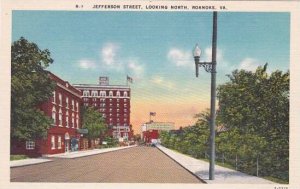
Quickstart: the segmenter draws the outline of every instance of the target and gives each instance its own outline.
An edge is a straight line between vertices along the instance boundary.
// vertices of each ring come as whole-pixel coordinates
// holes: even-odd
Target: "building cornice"
[[[55,83],[58,84],[56,85],[63,89],[78,97],[81,98],[81,94],[78,94],[68,88],[63,85],[59,83]]]

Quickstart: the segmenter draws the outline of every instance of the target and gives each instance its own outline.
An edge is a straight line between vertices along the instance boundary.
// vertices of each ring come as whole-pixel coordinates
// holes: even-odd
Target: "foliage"
[[[98,138],[106,132],[107,128],[107,126],[104,119],[100,113],[93,107],[82,107],[81,110],[82,124],[82,128],[84,128],[88,129],[88,133],[84,135],[88,138],[88,139],[93,140]]]
[[[107,143],[108,144],[102,146],[106,147],[114,147],[118,146],[119,142],[118,139],[114,138],[110,136],[106,136],[103,141],[106,141]]]
[[[28,41],[23,37],[13,43],[11,49],[11,134],[12,142],[18,140],[34,140],[38,138],[45,138],[50,124],[51,124],[51,119],[38,109],[38,105],[49,100],[54,90],[55,84],[49,77],[47,71],[45,70],[53,61],[50,56],[50,52],[46,49],[41,51],[36,44]]]
[[[289,162],[289,72],[276,71],[267,75],[267,64],[263,67],[258,67],[256,71],[252,72],[243,70],[235,70],[229,77],[230,81],[218,87],[219,110],[217,112],[216,122],[218,126],[222,126],[227,129],[216,132],[216,160],[229,167],[233,167],[248,174],[261,176],[275,179],[285,183],[288,182]],[[167,147],[174,149],[197,158],[208,158],[209,142],[209,124],[210,120],[209,111],[196,114],[197,121],[194,126],[184,127],[182,133],[162,132],[160,136],[162,144]]]
[[[29,157],[25,155],[10,155],[10,161],[19,160],[26,159]]]

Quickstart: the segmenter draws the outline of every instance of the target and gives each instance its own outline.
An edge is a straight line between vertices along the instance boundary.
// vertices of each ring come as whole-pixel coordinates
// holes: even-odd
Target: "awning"
[[[88,129],[77,129],[77,132],[80,134],[87,134],[88,133]]]

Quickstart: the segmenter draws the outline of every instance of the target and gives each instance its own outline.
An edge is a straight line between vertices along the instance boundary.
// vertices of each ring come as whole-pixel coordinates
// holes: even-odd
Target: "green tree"
[[[99,138],[104,135],[107,129],[107,126],[104,119],[100,113],[93,107],[82,107],[81,110],[82,124],[82,128],[84,128],[88,129],[88,134],[87,132],[86,136],[90,141],[94,142],[95,140],[95,139]]]
[[[48,73],[45,69],[54,61],[50,56],[50,52],[46,49],[41,51],[36,44],[28,41],[23,37],[13,43],[11,47],[11,140],[13,146],[15,141],[21,140],[34,140],[40,138],[45,138],[47,135],[47,131],[52,121],[45,113],[38,109],[38,105],[49,100],[55,87],[55,83],[49,77]]]
[[[267,73],[267,64],[262,67],[258,67],[254,72],[242,70],[235,70],[229,77],[230,81],[218,87],[219,110],[218,115],[221,121],[229,131],[225,135],[235,132],[241,140],[238,144],[238,149],[236,152],[239,156],[248,157],[252,161],[259,156],[263,165],[265,175],[272,176],[284,179],[288,179],[289,139],[289,72],[275,71],[270,74]],[[236,142],[234,137],[228,137],[229,141],[227,144],[224,136],[220,135],[220,150],[228,150],[232,152],[231,148],[236,148]]]

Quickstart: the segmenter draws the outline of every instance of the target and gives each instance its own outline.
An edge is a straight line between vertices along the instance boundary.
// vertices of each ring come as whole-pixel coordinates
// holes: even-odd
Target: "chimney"
[[[100,76],[99,79],[99,85],[103,86],[108,85],[109,85],[109,77],[104,76]]]

